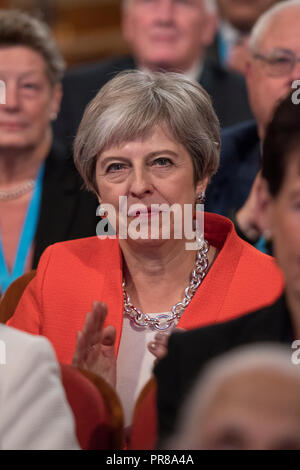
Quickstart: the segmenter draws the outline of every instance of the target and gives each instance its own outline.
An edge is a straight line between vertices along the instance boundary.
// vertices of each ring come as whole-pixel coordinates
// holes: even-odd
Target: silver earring
[[[205,192],[201,192],[197,194],[196,203],[199,204],[204,204],[205,202]]]

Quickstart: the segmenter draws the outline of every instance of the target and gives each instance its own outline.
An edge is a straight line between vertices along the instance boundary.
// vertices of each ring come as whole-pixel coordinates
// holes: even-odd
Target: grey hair
[[[290,8],[300,7],[300,0],[283,0],[276,4],[270,8],[263,14],[259,18],[254,25],[250,35],[249,43],[249,47],[252,52],[255,52],[259,46],[267,30],[275,17],[282,12]]]
[[[47,25],[39,20],[23,12],[16,10],[0,10],[0,47],[24,46],[32,49],[39,53],[44,58],[47,68],[47,74],[51,85],[55,85],[56,83],[60,82],[63,77],[65,66],[64,60],[55,42]]]
[[[217,7],[216,0],[204,0],[205,5],[207,13],[216,13],[217,11]],[[132,0],[122,0],[122,8],[125,9],[128,7],[129,3]]]
[[[185,147],[192,159],[194,170],[194,179],[196,183],[205,177],[211,177],[218,169],[220,153],[220,126],[209,97],[205,90],[197,83],[191,81],[181,74],[169,72],[158,72],[152,73],[132,70],[120,73],[102,88],[86,109],[74,143],[74,158],[75,164],[84,181],[87,188],[93,192],[98,193],[95,174],[96,163],[99,155],[109,147],[145,137],[153,130],[156,125],[163,125],[170,132],[171,136]]]
[[[213,401],[216,394],[220,386],[224,384],[227,380],[241,373],[253,371],[272,371],[280,374],[284,377],[294,379],[300,383],[300,369],[291,362],[291,351],[288,347],[281,345],[269,343],[263,343],[243,346],[237,348],[221,356],[210,361],[196,382],[181,411],[177,427],[177,432],[166,442],[164,447],[168,449],[196,449],[199,444],[196,440],[197,434],[204,419],[205,412]]]

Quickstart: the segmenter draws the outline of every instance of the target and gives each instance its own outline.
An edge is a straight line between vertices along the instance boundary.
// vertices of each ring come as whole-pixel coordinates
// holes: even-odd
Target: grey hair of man
[[[16,47],[21,46],[30,48],[39,53],[43,58],[46,64],[46,70],[51,85],[53,86],[61,81],[63,77],[65,69],[65,62],[53,38],[50,30],[46,24],[26,13],[16,10],[0,10],[0,47]]]
[[[74,144],[74,158],[75,164],[85,183],[87,188],[99,195],[99,188],[97,188],[95,170],[98,157],[105,150],[111,147],[149,136],[156,126],[162,126],[171,138],[183,145],[191,157],[193,163],[195,184],[205,178],[210,178],[218,169],[220,154],[220,125],[207,92],[197,83],[190,80],[181,74],[169,72],[145,72],[132,70],[120,73],[102,88],[88,106],[83,116]]]
[[[216,0],[197,0],[195,1],[204,2],[206,9],[207,12],[210,13],[216,13],[217,11],[217,7]],[[126,9],[133,0],[122,0],[122,8],[125,9]]]
[[[221,356],[210,361],[195,383],[191,392],[188,396],[180,413],[177,426],[177,431],[163,446],[167,449],[197,449],[199,445],[197,438],[202,425],[207,419],[205,413],[213,402],[216,395],[220,387],[228,380],[240,374],[244,374],[248,372],[264,371],[273,372],[283,377],[294,379],[298,382],[300,387],[300,369],[291,362],[291,350],[285,346],[273,343],[262,343],[260,344],[248,345],[239,347]]]
[[[259,18],[254,25],[250,35],[249,43],[249,47],[252,52],[257,51],[261,43],[275,18],[276,17],[285,11],[292,8],[300,8],[300,0],[283,0],[273,6],[264,13]]]

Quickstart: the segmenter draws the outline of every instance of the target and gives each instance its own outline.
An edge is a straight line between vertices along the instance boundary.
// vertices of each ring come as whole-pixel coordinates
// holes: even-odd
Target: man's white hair
[[[216,13],[217,11],[217,9],[216,0],[198,0],[200,1],[204,1],[207,13]],[[127,8],[131,0],[122,0],[122,8],[125,9]]]
[[[258,19],[253,27],[252,31],[250,35],[249,44],[250,49],[252,52],[256,51],[260,44],[264,36],[270,25],[276,16],[285,11],[291,8],[300,7],[300,0],[281,0],[280,2],[269,9],[263,14]]]
[[[239,347],[210,362],[196,382],[181,411],[178,422],[177,431],[173,437],[166,444],[165,449],[197,449],[198,444],[197,437],[203,424],[205,413],[213,401],[216,394],[221,386],[229,379],[236,376],[240,373],[255,371],[273,371],[282,375],[282,377],[289,377],[298,381],[300,386],[300,368],[292,363],[291,358],[291,350],[285,346],[270,343],[272,344],[255,344]]]

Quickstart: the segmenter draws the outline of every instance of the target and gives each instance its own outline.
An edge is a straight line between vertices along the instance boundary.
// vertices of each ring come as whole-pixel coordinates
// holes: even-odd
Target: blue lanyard
[[[12,272],[10,273],[7,267],[4,255],[3,248],[0,235],[0,287],[2,295],[12,282],[23,274],[24,274],[26,261],[35,236],[39,216],[39,212],[41,200],[43,178],[45,166],[43,163],[40,169],[38,175],[34,191],[31,199],[29,205],[25,219],[18,247]]]
[[[229,47],[227,43],[225,41],[221,34],[219,34],[218,39],[218,47],[219,51],[220,61],[222,65],[225,65],[227,61],[229,53]]]
[[[266,245],[266,241],[264,237],[262,236],[261,236],[257,243],[254,246],[260,251],[266,254],[268,253],[267,247]]]

